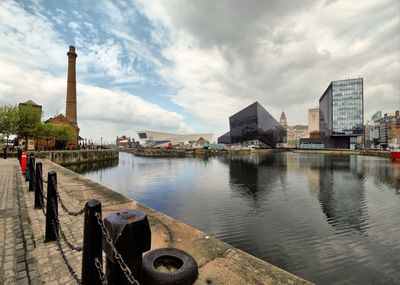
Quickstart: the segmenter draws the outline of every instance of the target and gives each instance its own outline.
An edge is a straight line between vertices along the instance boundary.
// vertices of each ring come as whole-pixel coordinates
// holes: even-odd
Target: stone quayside
[[[193,255],[199,266],[199,277],[194,284],[311,284],[298,277],[235,248],[200,231],[128,198],[61,166],[47,160],[42,160],[44,174],[51,170],[55,170],[58,175],[59,189],[68,205],[72,205],[73,210],[82,208],[86,200],[95,199],[101,201],[103,209],[103,218],[115,211],[130,209],[139,209],[148,215],[152,232],[152,249],[163,247],[173,247],[181,249]],[[0,182],[1,187],[0,222],[0,284],[74,284],[75,282],[69,274],[55,242],[44,242],[45,219],[41,211],[34,209],[34,192],[28,192],[28,186],[20,173],[17,159],[0,160]],[[60,211],[59,215],[67,237],[73,244],[82,245],[83,217],[71,218]],[[80,277],[81,271],[81,254],[77,252],[66,251],[67,258]]]

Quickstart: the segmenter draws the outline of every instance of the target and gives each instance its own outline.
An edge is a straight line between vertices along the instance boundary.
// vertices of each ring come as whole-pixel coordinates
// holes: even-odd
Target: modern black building
[[[229,118],[230,130],[229,132],[218,138],[218,143],[253,145],[264,147],[276,147],[278,143],[284,143],[286,138],[287,132],[257,101],[233,115]]]
[[[357,78],[355,79],[350,79],[334,81],[330,83],[330,84],[319,100],[320,118],[320,132],[326,148],[341,148],[354,149],[357,145],[361,143],[361,138],[363,134],[363,108],[363,78]]]

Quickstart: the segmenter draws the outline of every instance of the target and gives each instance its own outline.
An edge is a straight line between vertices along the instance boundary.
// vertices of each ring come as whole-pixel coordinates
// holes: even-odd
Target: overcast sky
[[[283,108],[290,125],[307,123],[307,110],[318,105],[319,98],[331,81],[356,77],[364,77],[365,119],[369,118],[375,111],[393,112],[400,107],[400,0],[338,1],[288,0],[274,1],[203,1],[92,1],[86,0],[13,1],[1,0],[0,8],[0,105],[18,103],[30,99],[43,106],[45,119],[65,111],[68,45],[75,45],[77,54],[77,81],[78,121],[82,137],[112,140],[118,135],[136,136],[136,131],[146,129],[180,133],[201,132],[213,132],[215,138],[229,130],[228,117],[257,100],[278,120]]]

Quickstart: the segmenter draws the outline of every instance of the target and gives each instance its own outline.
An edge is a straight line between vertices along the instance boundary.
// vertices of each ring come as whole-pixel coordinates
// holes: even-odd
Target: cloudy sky
[[[231,1],[108,1],[71,0],[59,1],[55,0],[15,1],[1,0],[0,5],[0,105],[17,103],[30,99],[44,106],[44,119],[65,112],[67,61],[66,53],[69,45],[75,45],[77,53],[77,77],[78,121],[82,137],[112,140],[118,135],[136,136],[136,130],[147,129],[180,133],[213,132],[215,138],[228,130],[228,117],[257,100],[277,119],[284,108],[290,125],[307,123],[307,109],[318,105],[318,99],[332,80],[359,77],[364,77],[365,118],[369,118],[375,111],[392,112],[400,107],[400,0],[338,1],[289,0]]]

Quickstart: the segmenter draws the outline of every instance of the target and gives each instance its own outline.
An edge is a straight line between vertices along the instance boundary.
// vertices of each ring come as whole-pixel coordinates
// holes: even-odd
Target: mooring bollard
[[[30,154],[26,154],[26,160],[25,167],[26,171],[25,176],[25,181],[29,181],[30,179]]]
[[[7,159],[7,148],[5,145],[3,151],[4,151],[3,156],[4,159]]]
[[[32,153],[30,156],[29,163],[29,170],[30,174],[29,181],[29,191],[31,191],[31,192],[35,190],[36,175],[35,174],[35,158]]]
[[[151,232],[147,217],[143,212],[136,210],[128,210],[111,213],[104,221],[104,223],[110,235],[113,240],[113,244],[117,252],[120,253],[125,263],[130,270],[135,279],[141,282],[142,253],[150,250],[151,244]],[[108,284],[130,284],[127,279],[120,262],[116,258],[113,250],[104,237],[103,239],[105,254],[106,252],[106,276]]]
[[[46,219],[45,237],[45,241],[56,241],[56,232],[58,236],[59,231],[57,222],[56,218],[58,215],[58,203],[56,190],[57,184],[57,172],[53,171],[48,172],[47,195]]]
[[[17,151],[17,156],[20,166],[21,164],[22,150],[22,148],[21,150],[18,146]]]
[[[102,231],[101,226],[98,221],[96,214],[97,213],[101,220],[101,203],[96,200],[90,200],[86,202],[85,207],[83,242],[82,263],[82,285],[95,284],[102,284],[95,262],[96,258],[98,259],[100,265],[104,264],[102,263]]]
[[[42,209],[43,205],[44,205],[43,190],[43,183],[42,168],[42,164],[41,162],[37,162],[36,164],[35,175],[35,193],[34,208],[37,209]]]

